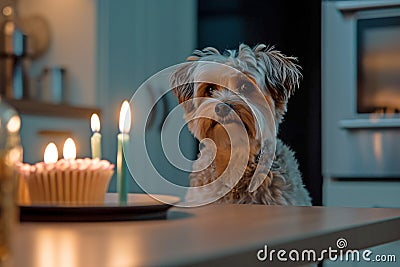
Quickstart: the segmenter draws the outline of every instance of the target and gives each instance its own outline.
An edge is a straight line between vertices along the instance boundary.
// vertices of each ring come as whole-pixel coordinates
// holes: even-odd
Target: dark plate
[[[179,197],[163,195],[153,195],[157,200],[146,194],[128,194],[128,204],[118,204],[118,195],[114,193],[108,193],[104,204],[86,205],[20,205],[20,222],[93,222],[116,221],[148,220],[155,219],[165,219],[167,211],[172,205],[180,201]]]

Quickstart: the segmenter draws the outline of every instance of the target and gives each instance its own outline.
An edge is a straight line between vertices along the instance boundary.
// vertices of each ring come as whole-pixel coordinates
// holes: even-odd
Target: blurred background
[[[243,42],[251,46],[262,43],[273,46],[285,54],[298,58],[303,76],[300,87],[288,103],[288,110],[277,135],[295,151],[303,178],[315,205],[366,207],[400,207],[400,130],[400,1],[392,0],[371,1],[367,0],[345,1],[229,0],[0,0],[0,96],[18,110],[22,119],[22,142],[24,149],[24,161],[31,163],[42,161],[46,143],[56,142],[61,157],[62,145],[67,137],[73,137],[77,145],[78,157],[90,157],[90,117],[93,112],[100,114],[103,151],[103,158],[116,163],[118,120],[122,100],[130,98],[143,82],[162,69],[184,61],[193,50],[213,46],[220,50],[235,49]],[[170,164],[161,151],[160,129],[167,113],[178,103],[173,95],[166,95],[157,104],[146,128],[146,146],[156,170],[178,185],[188,185],[187,172],[180,171]],[[185,128],[179,136],[180,149],[187,158],[195,159],[198,152],[198,144]],[[146,152],[135,148],[133,155],[135,172],[142,177],[148,175],[150,167],[144,164]],[[131,135],[140,134],[137,122],[145,119],[140,112],[140,106],[150,105],[144,101],[133,107],[133,121]],[[381,251],[399,251],[400,246],[399,242],[381,247]],[[130,178],[130,192],[142,191]],[[114,176],[110,186],[110,191],[115,191],[116,183]]]
[[[1,15],[0,19],[2,40],[0,48],[1,64],[1,93],[22,115],[22,142],[25,148],[24,161],[32,163],[42,160],[45,146],[49,141],[55,141],[60,150],[66,137],[73,136],[77,144],[79,157],[90,156],[90,116],[94,111],[100,114],[103,139],[103,157],[115,163],[116,157],[119,109],[122,101],[130,98],[137,88],[152,75],[166,67],[182,62],[195,49],[213,46],[220,50],[235,49],[243,42],[251,46],[262,43],[274,46],[285,54],[297,57],[302,68],[303,77],[299,89],[290,100],[287,113],[279,131],[279,137],[295,151],[306,186],[310,192],[315,205],[378,207],[396,207],[400,205],[398,197],[400,172],[399,155],[399,72],[400,5],[398,1],[345,1],[233,0],[229,1],[215,0],[117,0],[0,0]],[[155,116],[148,128],[147,147],[157,169],[178,184],[188,184],[187,173],[179,172],[167,162],[161,151],[159,129],[166,114],[176,103],[174,96],[167,96],[156,106]],[[187,158],[195,158],[198,150],[196,142],[185,129],[178,139]],[[147,169],[142,167],[143,151],[134,151],[135,164],[142,175],[146,175]],[[141,119],[133,106],[133,122]],[[130,191],[141,191],[132,181]],[[110,188],[115,191],[115,178]],[[138,131],[133,123],[132,134]]]

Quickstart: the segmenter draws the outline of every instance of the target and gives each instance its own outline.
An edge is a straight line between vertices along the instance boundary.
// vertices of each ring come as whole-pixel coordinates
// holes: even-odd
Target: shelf
[[[383,119],[347,119],[339,121],[339,127],[345,129],[351,130],[366,129],[373,129],[394,128],[400,128],[400,119],[398,118],[387,118]]]
[[[344,2],[344,1],[336,3],[336,8],[342,12],[344,13],[349,12],[354,12],[368,10],[392,8],[400,7],[400,3],[398,1],[392,0],[378,0],[380,1],[362,2],[358,1],[354,1]]]
[[[3,99],[8,103],[16,109],[20,114],[42,116],[60,117],[71,118],[78,118],[85,119],[89,118],[94,113],[100,115],[101,111],[98,107],[86,107],[74,106],[66,104],[55,104],[37,101],[38,100],[31,100]]]

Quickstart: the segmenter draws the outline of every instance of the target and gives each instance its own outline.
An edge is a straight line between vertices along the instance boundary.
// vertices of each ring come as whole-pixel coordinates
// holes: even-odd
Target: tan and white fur
[[[238,50],[229,50],[222,54],[213,47],[195,51],[186,64],[179,66],[170,77],[171,88],[184,108],[184,117],[192,134],[201,142],[199,158],[193,165],[194,170],[190,175],[190,187],[200,187],[222,178],[223,183],[230,187],[226,194],[219,195],[219,188],[206,193],[208,198],[215,196],[215,201],[222,203],[245,203],[279,205],[311,205],[311,200],[302,180],[294,154],[287,146],[277,139],[275,154],[271,152],[271,138],[277,137],[272,135],[276,133],[286,111],[287,101],[299,84],[301,73],[294,57],[287,57],[278,51],[261,44],[252,48],[242,43]],[[245,169],[241,170],[235,168],[244,162]],[[201,194],[187,196],[191,198],[202,198]],[[240,179],[232,182],[229,179],[238,175]],[[219,64],[205,64],[212,61]],[[269,158],[261,155],[272,155]]]

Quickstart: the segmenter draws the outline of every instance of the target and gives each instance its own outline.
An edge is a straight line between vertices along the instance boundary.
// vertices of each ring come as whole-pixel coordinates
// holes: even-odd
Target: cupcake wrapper
[[[107,170],[101,169],[91,170],[86,169],[82,170],[62,170],[40,171],[33,173],[24,174],[23,178],[29,190],[30,199],[31,203],[50,204],[99,204],[104,203],[104,198],[108,188],[109,183],[113,173],[113,170]]]
[[[30,199],[28,185],[24,175],[20,175],[18,181],[18,203],[24,204],[28,204],[30,203]]]

